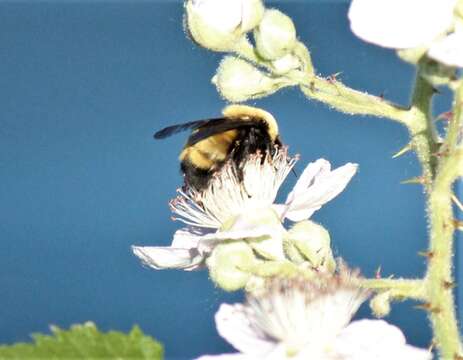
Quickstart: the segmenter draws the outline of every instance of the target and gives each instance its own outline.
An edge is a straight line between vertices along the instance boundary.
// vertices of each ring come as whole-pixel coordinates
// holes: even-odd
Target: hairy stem
[[[386,100],[379,96],[375,96],[355,90],[343,84],[334,77],[326,78],[315,75],[315,70],[312,63],[310,53],[306,46],[299,41],[294,48],[293,53],[301,62],[301,68],[290,72],[284,76],[291,81],[300,86],[302,92],[309,98],[317,100],[326,104],[339,111],[353,115],[355,114],[368,115],[392,119],[401,123],[405,123],[409,117],[408,109],[403,108]],[[244,36],[235,46],[234,53],[239,57],[247,60],[267,70],[271,73],[274,70],[271,62],[261,58],[255,51],[254,47]]]
[[[456,91],[453,116],[449,124],[446,139],[443,145],[444,149],[441,154],[433,187],[429,197],[430,237],[430,246],[429,251],[431,255],[429,259],[428,270],[426,277],[428,298],[430,306],[430,317],[434,331],[434,340],[443,359],[456,359],[463,355],[458,329],[453,290],[454,281],[452,271],[453,242],[455,227],[453,219],[452,198],[452,186],[455,180],[461,175],[463,162],[463,148],[457,144],[459,133],[463,124],[463,82]]]
[[[376,291],[388,290],[392,290],[392,297],[399,298],[408,298],[418,300],[426,300],[426,284],[424,280],[420,279],[364,279],[361,283],[362,286]]]
[[[343,84],[334,77],[328,78],[324,78],[317,76],[310,76],[299,74],[299,80],[301,91],[308,97],[327,104],[338,111],[352,115],[356,114],[363,115],[367,115],[388,118],[404,124],[407,119],[407,109],[391,103],[378,96],[374,96],[366,93],[355,90]]]
[[[353,89],[343,84],[333,76],[325,78],[316,75],[307,48],[299,43],[294,54],[301,60],[302,68],[291,71],[284,76],[299,85],[302,92],[309,98],[322,102],[343,113],[373,116],[387,118],[406,126],[409,131],[411,139],[409,144],[397,156],[411,149],[416,153],[423,172],[415,181],[423,185],[427,199],[430,224],[430,244],[427,256],[429,260],[427,273],[424,279],[366,279],[362,281],[362,286],[381,292],[387,291],[392,299],[410,298],[423,301],[423,306],[429,313],[434,333],[434,341],[443,359],[463,359],[462,348],[459,336],[452,288],[453,284],[452,265],[454,231],[458,226],[453,218],[452,199],[452,185],[457,178],[463,176],[463,151],[461,141],[463,121],[463,80],[459,85],[456,92],[453,116],[449,123],[445,141],[441,145],[434,123],[431,111],[432,107],[432,100],[435,90],[422,73],[422,66],[418,67],[410,108],[404,108],[385,100],[379,96],[373,96]],[[259,58],[254,52],[251,44],[243,42],[236,54],[272,72],[272,64]]]
[[[463,174],[463,150],[457,146],[463,120],[463,84],[457,92],[453,115],[444,144],[440,145],[431,112],[433,95],[435,91],[432,85],[423,77],[419,68],[416,78],[411,107],[406,109],[390,103],[381,98],[362,93],[345,86],[334,77],[326,79],[310,74],[291,74],[293,78],[298,78],[302,92],[308,97],[321,101],[344,113],[370,115],[389,118],[402,124],[408,128],[411,137],[410,146],[416,153],[422,168],[422,174],[419,178],[424,187],[428,200],[428,215],[430,219],[430,247],[428,253],[429,263],[425,280],[389,279],[368,279],[363,282],[363,286],[380,291],[389,291],[391,298],[411,298],[426,302],[423,306],[429,313],[434,332],[434,341],[443,359],[459,359],[462,349],[458,331],[452,287],[453,281],[452,270],[453,236],[455,226],[452,209],[452,185],[456,178]]]
[[[421,181],[427,193],[430,191],[435,173],[438,148],[437,137],[435,128],[431,112],[432,102],[432,98],[435,91],[432,85],[422,77],[419,70],[417,73],[412,99],[412,105],[408,113],[406,124],[410,134],[411,140],[410,144],[417,155],[422,168],[422,172]]]

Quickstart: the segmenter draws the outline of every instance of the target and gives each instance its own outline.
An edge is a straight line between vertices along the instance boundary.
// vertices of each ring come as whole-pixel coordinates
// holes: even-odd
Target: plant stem
[[[289,80],[300,86],[302,92],[308,97],[324,103],[334,108],[339,111],[353,115],[355,114],[377,116],[391,119],[401,123],[405,123],[409,117],[408,109],[403,108],[386,100],[381,97],[372,95],[355,90],[343,84],[335,78],[325,78],[315,75],[315,71],[311,59],[310,53],[306,46],[299,41],[294,48],[294,55],[300,59],[302,65],[301,69],[292,71],[284,76]],[[257,65],[266,69],[271,73],[274,70],[271,62],[259,57],[251,43],[244,36],[236,45],[234,52],[238,57],[245,59]]]
[[[406,124],[410,134],[411,140],[411,146],[416,153],[422,168],[422,173],[421,182],[428,194],[431,189],[432,183],[435,173],[438,148],[437,137],[435,128],[431,112],[432,100],[435,90],[431,84],[421,76],[420,70],[418,70],[416,77],[415,85],[412,98],[412,105],[408,113]]]
[[[303,44],[299,44],[295,53],[305,65],[302,69],[290,71],[286,77],[299,85],[301,90],[308,98],[320,101],[343,113],[384,117],[400,123],[408,128],[411,140],[408,146],[415,151],[422,168],[422,175],[417,179],[423,184],[427,198],[430,227],[430,244],[427,256],[429,260],[427,273],[424,279],[364,279],[361,285],[379,291],[389,291],[391,298],[411,298],[424,301],[423,307],[428,310],[434,333],[434,342],[444,360],[463,359],[461,342],[459,337],[453,293],[452,257],[453,253],[453,237],[456,226],[453,216],[452,201],[452,185],[457,178],[463,176],[463,149],[460,141],[463,124],[463,79],[458,85],[455,96],[453,116],[449,123],[445,141],[441,145],[434,123],[431,111],[432,107],[432,100],[435,90],[422,74],[422,68],[419,64],[411,104],[411,108],[407,109],[391,103],[378,96],[373,96],[350,88],[338,81],[335,76],[325,78],[315,75],[309,52]],[[265,68],[271,72],[272,68],[271,63],[262,60],[253,52],[252,45],[244,43],[236,54]]]
[[[317,76],[304,76],[300,74],[299,79],[301,90],[307,97],[314,99],[327,104],[338,111],[352,115],[356,114],[363,115],[367,115],[388,118],[404,124],[407,120],[408,110],[391,103],[381,97],[372,95],[355,90],[343,84],[335,78],[324,78]]]
[[[371,289],[378,291],[385,290],[391,290],[391,297],[398,298],[408,298],[418,300],[426,300],[426,284],[424,280],[420,279],[364,279],[361,283],[362,286],[366,288]]]
[[[422,168],[421,180],[428,198],[428,215],[430,219],[430,245],[428,253],[429,263],[426,277],[422,280],[394,279],[368,279],[363,281],[363,286],[380,291],[390,291],[391,298],[410,298],[425,301],[424,307],[428,310],[434,332],[434,341],[443,359],[447,360],[460,359],[462,348],[459,337],[452,287],[453,282],[452,271],[453,237],[455,226],[452,209],[452,185],[458,176],[463,176],[463,148],[457,146],[463,123],[463,80],[458,89],[453,114],[444,144],[440,145],[431,112],[433,95],[435,91],[432,85],[422,76],[420,67],[418,70],[410,110],[390,103],[379,97],[369,95],[352,89],[339,82],[335,78],[325,79],[309,73],[304,74],[293,72],[290,76],[299,82],[302,91],[307,97],[321,101],[338,110],[350,114],[359,114],[385,117],[405,125],[408,129],[411,137],[410,146],[416,153]]]
[[[428,298],[430,306],[430,317],[434,332],[434,340],[443,359],[456,359],[461,356],[463,350],[459,336],[453,291],[453,285],[454,281],[452,271],[453,241],[455,226],[453,220],[452,197],[452,184],[461,175],[463,162],[463,149],[457,144],[459,133],[463,124],[463,81],[455,94],[454,115],[450,121],[446,139],[443,145],[444,151],[441,155],[433,187],[429,197],[430,235],[430,246],[429,251],[432,255],[429,260],[427,275],[426,275]]]

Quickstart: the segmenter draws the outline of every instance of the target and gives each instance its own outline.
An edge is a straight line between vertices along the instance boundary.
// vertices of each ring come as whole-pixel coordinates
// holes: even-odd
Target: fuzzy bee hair
[[[223,117],[194,121],[168,127],[157,132],[154,137],[158,139],[164,138],[184,130],[193,129],[179,157],[181,164],[181,169],[185,178],[185,184],[200,190],[206,188],[211,177],[215,173],[229,160],[233,161],[240,176],[243,163],[250,154],[260,153],[265,154],[273,154],[276,146],[281,146],[277,122],[271,114],[261,109],[244,105],[229,105],[222,111]]]

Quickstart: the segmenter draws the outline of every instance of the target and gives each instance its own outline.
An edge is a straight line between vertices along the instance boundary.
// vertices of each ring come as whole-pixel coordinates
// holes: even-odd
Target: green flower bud
[[[250,99],[266,96],[272,94],[282,87],[291,84],[285,79],[279,79],[271,78],[254,66],[244,60],[231,56],[227,56],[221,62],[216,74],[211,80],[216,86],[222,97],[232,102],[241,102]]]
[[[291,18],[276,9],[265,10],[264,16],[258,27],[254,31],[254,35],[256,46],[259,55],[268,60],[274,60],[282,57],[292,50],[296,43],[296,30]]]
[[[252,249],[245,241],[226,241],[225,242],[216,246],[207,260],[206,263],[208,267],[210,276],[214,283],[218,286],[227,291],[234,291],[243,288],[251,277],[251,272],[257,260],[256,259]]]
[[[187,28],[193,39],[200,45],[211,50],[220,51],[227,51],[232,50],[235,44],[247,32],[257,26],[263,17],[264,7],[262,0],[190,0],[185,4]]]
[[[295,224],[288,232],[286,240],[285,250],[288,257],[293,261],[298,262],[302,259],[309,262],[315,268],[332,272],[336,269],[336,265],[330,246],[330,236],[327,230],[322,226],[311,221],[307,220]]]
[[[384,291],[374,296],[370,301],[370,307],[372,310],[373,314],[377,317],[383,317],[387,316],[390,312],[391,308],[390,303],[390,294],[388,291]]]

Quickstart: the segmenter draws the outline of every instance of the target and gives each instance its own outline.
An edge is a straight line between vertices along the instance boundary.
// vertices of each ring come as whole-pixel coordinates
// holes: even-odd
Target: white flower
[[[285,218],[294,221],[306,220],[325,203],[329,201],[342,191],[355,173],[358,165],[349,163],[331,172],[329,162],[322,159],[308,165],[284,204],[274,204],[278,190],[297,160],[288,156],[286,148],[277,149],[273,156],[266,156],[264,160],[260,155],[250,156],[243,165],[243,179],[239,178],[234,164],[230,162],[224,165],[212,178],[207,189],[200,191],[190,188],[179,191],[179,196],[171,202],[171,209],[177,219],[190,226],[175,233],[172,245],[168,247],[144,247],[134,246],[133,251],[145,264],[155,269],[172,268],[191,270],[202,266],[214,248],[225,240],[239,240],[246,239],[262,258],[273,260],[285,260],[282,240],[285,230],[282,223]]]
[[[248,296],[247,304],[222,304],[216,315],[216,322],[218,333],[237,349],[240,353],[204,356],[200,360],[225,359],[253,359],[282,360],[286,359],[299,360],[305,359],[322,360],[387,360],[391,359],[406,360],[430,360],[432,355],[427,351],[408,345],[400,329],[381,320],[360,320],[349,323],[356,310],[368,296],[368,292],[358,287],[355,275],[349,273],[346,269],[342,269],[340,274],[330,277],[324,276],[311,280],[298,278],[286,279],[274,279],[267,282],[267,287],[260,293]]]
[[[399,49],[408,49],[420,47],[428,48],[428,55],[438,61],[451,66],[458,66],[463,67],[463,29],[459,26],[455,26],[454,9],[455,11],[456,0],[352,0],[348,15],[352,31],[359,37],[368,42],[385,47]]]
[[[218,51],[226,51],[231,50],[244,34],[258,25],[262,18],[264,13],[264,8],[262,0],[188,0],[185,6],[188,30],[196,42],[203,47]]]

